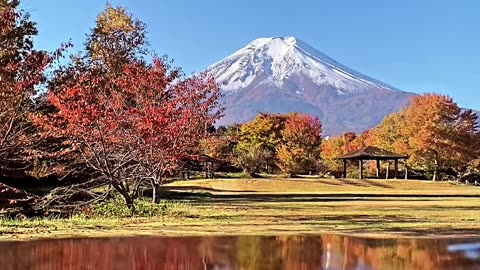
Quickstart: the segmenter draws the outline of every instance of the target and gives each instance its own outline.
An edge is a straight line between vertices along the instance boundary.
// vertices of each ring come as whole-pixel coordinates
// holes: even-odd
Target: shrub
[[[144,200],[138,200],[134,202],[135,210],[132,211],[126,207],[122,199],[117,198],[114,199],[98,203],[92,206],[90,215],[94,217],[109,218],[141,217],[155,217],[176,216],[180,215],[185,211],[181,208],[185,208],[187,204],[173,201],[162,201],[159,203],[154,203]]]

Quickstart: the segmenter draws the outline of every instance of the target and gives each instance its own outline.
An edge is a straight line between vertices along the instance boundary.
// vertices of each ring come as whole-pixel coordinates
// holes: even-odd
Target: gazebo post
[[[359,179],[363,179],[363,160],[361,159],[359,159],[359,166],[360,174]]]
[[[211,179],[214,179],[215,177],[215,161],[212,161],[211,164]]]
[[[404,164],[405,176],[405,180],[408,180],[408,167],[407,162],[404,158]]]
[[[209,163],[207,162],[206,161],[204,167],[205,165],[205,173],[206,179],[209,179],[209,166],[208,168]]]
[[[376,178],[379,178],[380,176],[380,161],[378,158],[376,161]]]
[[[343,178],[347,178],[347,163],[346,159],[343,159]]]
[[[390,164],[390,160],[387,161],[386,175],[386,179],[390,178],[389,177]]]
[[[395,165],[394,163],[395,169],[395,179],[399,178],[398,177],[398,169],[399,165],[398,167],[399,163],[399,160],[397,159],[395,159]]]

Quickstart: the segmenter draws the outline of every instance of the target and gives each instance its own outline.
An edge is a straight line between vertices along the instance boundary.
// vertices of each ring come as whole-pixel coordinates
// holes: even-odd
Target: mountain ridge
[[[261,112],[280,113],[297,112],[318,115],[323,125],[325,135],[332,135],[348,131],[359,132],[375,126],[388,114],[398,110],[408,105],[410,97],[416,94],[402,91],[394,87],[363,74],[342,64],[295,37],[272,37],[256,39],[230,55],[207,68],[206,72],[211,74],[217,80],[224,95],[222,99],[226,107],[225,116],[216,124],[225,125],[249,121]]]

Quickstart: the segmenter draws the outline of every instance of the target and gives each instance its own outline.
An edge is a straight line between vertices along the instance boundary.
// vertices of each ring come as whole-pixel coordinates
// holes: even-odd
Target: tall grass
[[[183,202],[167,200],[160,201],[159,203],[154,203],[144,200],[136,200],[134,203],[134,210],[132,211],[126,207],[124,202],[118,198],[93,205],[90,212],[82,213],[83,214],[95,218],[115,218],[138,217],[153,217],[180,216],[193,206],[187,203]]]

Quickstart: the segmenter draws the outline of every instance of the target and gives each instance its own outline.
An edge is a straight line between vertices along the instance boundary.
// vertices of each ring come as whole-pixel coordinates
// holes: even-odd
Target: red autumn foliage
[[[209,136],[204,127],[211,126],[222,114],[217,101],[220,94],[218,87],[213,79],[203,75],[184,79],[180,70],[170,68],[163,59],[155,59],[151,65],[137,63],[127,64],[121,73],[105,73],[101,69],[73,70],[61,76],[67,76],[68,80],[63,79],[49,91],[48,100],[58,111],[53,117],[49,117],[47,125],[56,135],[70,138],[72,146],[79,152],[79,158],[98,175],[96,179],[106,181],[125,197],[127,204],[131,205],[140,184],[144,181],[149,181],[156,187],[161,184],[166,174],[175,169],[179,161],[189,155],[197,153],[200,140]]]
[[[320,143],[321,138],[322,126],[318,117],[306,114],[298,114],[294,113],[294,114],[289,115],[285,123],[285,126],[282,132],[283,138],[285,142],[290,142],[307,147],[318,147]]]
[[[33,50],[33,37],[37,32],[34,24],[28,20],[28,15],[24,15],[17,10],[18,2],[13,1],[0,6],[0,175],[6,171],[18,168],[23,171],[27,166],[24,159],[29,158],[29,153],[39,142],[39,138],[34,136],[34,131],[30,122],[30,116],[37,105],[33,100],[39,89],[47,80],[45,72],[62,53],[67,45],[52,53]]]
[[[319,147],[321,143],[321,137],[322,127],[318,117],[305,114],[297,114],[295,113],[288,116],[282,134],[284,143],[277,149],[278,164],[282,171],[293,175],[301,173],[314,168],[316,163],[319,159],[320,155],[320,151]]]

